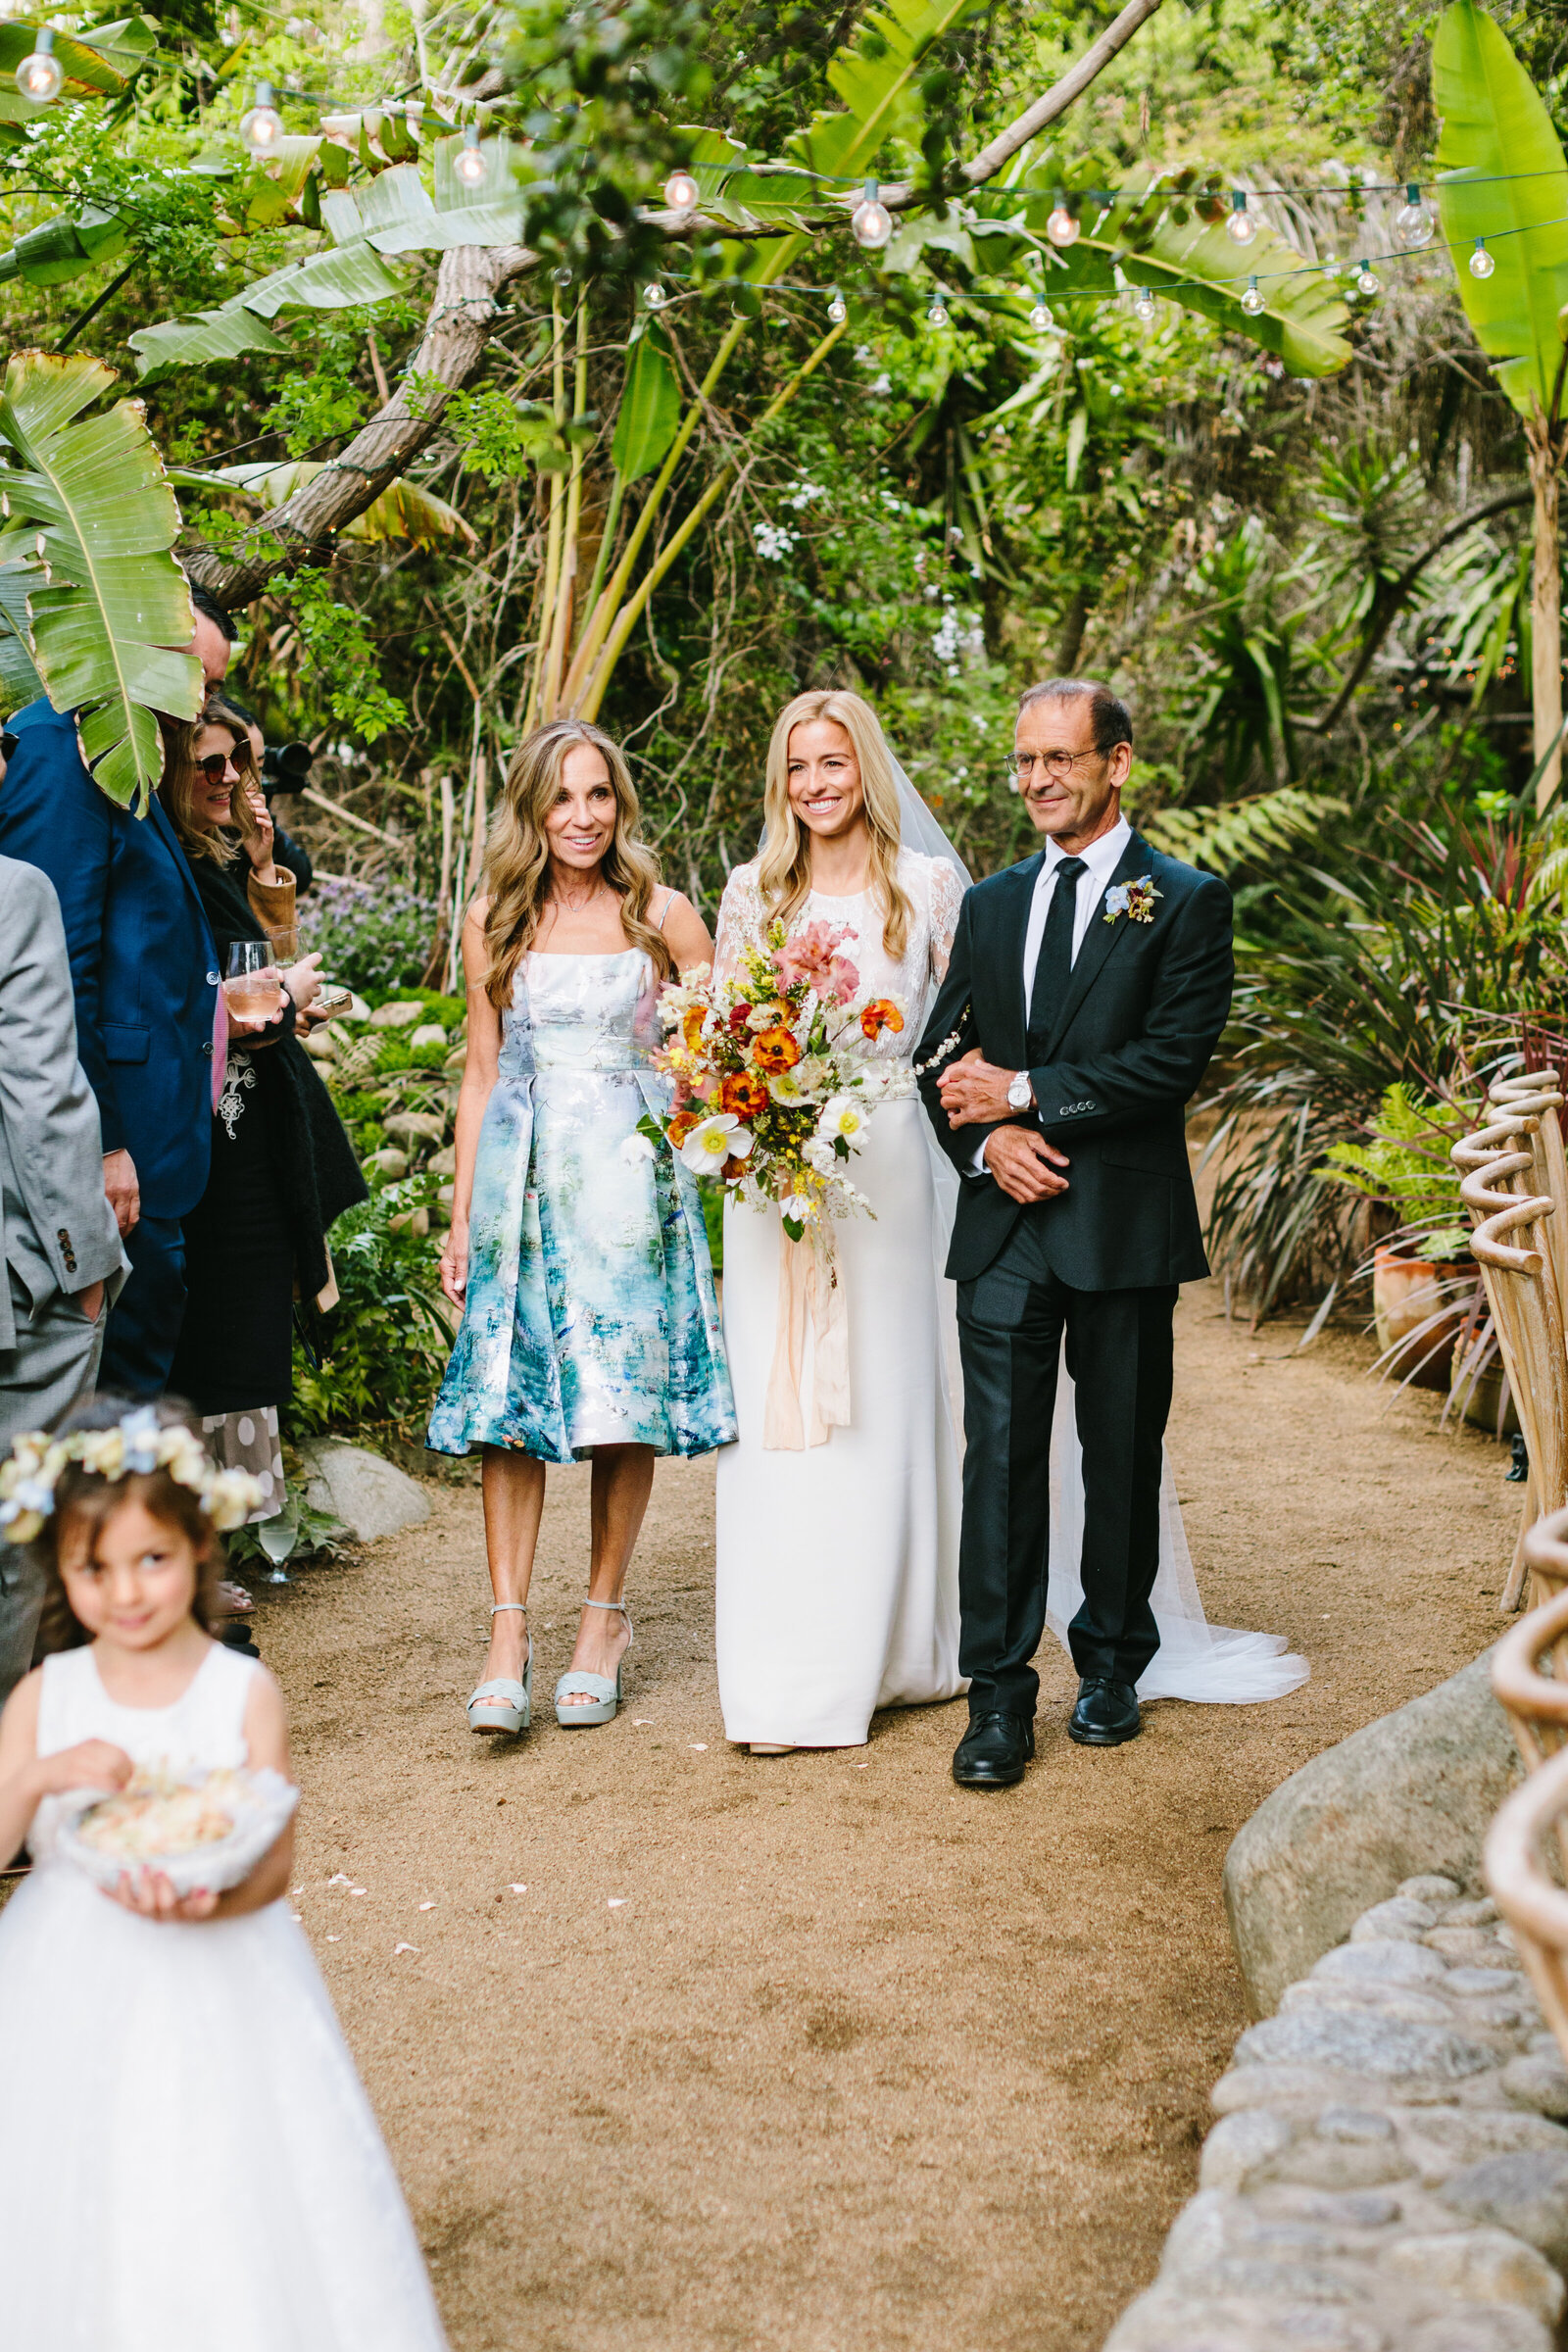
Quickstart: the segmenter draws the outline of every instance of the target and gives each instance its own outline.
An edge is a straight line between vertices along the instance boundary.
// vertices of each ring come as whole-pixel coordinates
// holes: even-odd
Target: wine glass
[[[224,994],[230,1012],[238,1019],[266,1022],[279,1011],[282,987],[271,941],[237,940],[228,949]]]
[[[268,930],[268,936],[274,952],[274,958],[278,965],[285,967],[297,961],[300,956],[300,936],[297,924]]]

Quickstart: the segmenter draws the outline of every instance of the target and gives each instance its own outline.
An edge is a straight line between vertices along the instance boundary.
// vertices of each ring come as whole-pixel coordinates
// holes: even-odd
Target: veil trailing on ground
[[[1306,1660],[1288,1653],[1285,1638],[1208,1625],[1200,1596],[1168,1456],[1161,1472],[1159,1565],[1152,1599],[1161,1646],[1137,1688],[1142,1700],[1172,1696],[1199,1703],[1254,1703],[1285,1695],[1308,1679]],[[1064,1346],[1052,1446],[1052,1503],[1047,1623],[1064,1646],[1083,1594],[1079,1571],[1084,1522],[1082,1459]],[[937,1211],[933,1226],[934,1271],[938,1285],[949,1391],[956,1425],[961,1425],[961,1389],[955,1288],[945,1278],[945,1264],[957,1200],[959,1178],[926,1123]],[[899,789],[903,846],[955,865],[967,887],[973,878],[940,824],[890,751],[891,767]],[[924,1026],[925,1005],[910,1013],[914,1041]]]

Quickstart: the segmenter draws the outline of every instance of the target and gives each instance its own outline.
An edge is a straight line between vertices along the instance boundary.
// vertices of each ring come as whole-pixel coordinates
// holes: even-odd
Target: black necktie
[[[1072,965],[1072,953],[1078,880],[1087,869],[1084,859],[1066,856],[1057,864],[1030,996],[1028,1029],[1031,1042],[1049,1035],[1068,984]]]

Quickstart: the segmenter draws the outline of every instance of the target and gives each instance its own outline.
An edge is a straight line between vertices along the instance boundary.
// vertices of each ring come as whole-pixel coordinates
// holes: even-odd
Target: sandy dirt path
[[[1300,1693],[1258,1709],[1152,1706],[1142,1740],[1110,1753],[1075,1749],[1063,1731],[1074,1679],[1048,1640],[1039,1760],[1019,1791],[959,1793],[947,1775],[963,1704],[878,1718],[867,1750],[760,1760],[724,1745],[711,1658],[711,1463],[662,1466],[630,1592],[638,1628],[624,1715],[609,1730],[560,1732],[547,1697],[567,1657],[585,1552],[587,1471],[552,1472],[536,1598],[536,1731],[521,1747],[472,1739],[461,1709],[482,1652],[486,1593],[477,1493],[440,1489],[430,1523],[262,1603],[259,1637],[289,1696],[303,1786],[299,1905],[408,2188],[457,2352],[887,2352],[938,2342],[949,2352],[1088,2352],[1155,2268],[1162,2234],[1193,2182],[1208,2089],[1245,2017],[1219,1892],[1227,1843],[1263,1795],[1308,1755],[1450,1673],[1490,1641],[1518,1508],[1495,1445],[1436,1434],[1437,1400],[1379,1390],[1362,1376],[1369,1350],[1337,1339],[1292,1359],[1293,1330],[1227,1327],[1212,1285],[1183,1299],[1171,1448],[1210,1620],[1282,1632],[1314,1667]]]

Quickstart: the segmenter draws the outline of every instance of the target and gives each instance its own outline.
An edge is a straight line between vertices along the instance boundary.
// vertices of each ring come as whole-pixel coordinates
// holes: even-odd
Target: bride
[[[777,1336],[788,1294],[779,1210],[725,1200],[723,1320],[740,1437],[717,1457],[716,1651],[726,1737],[758,1753],[864,1743],[876,1707],[945,1700],[957,1694],[958,1384],[954,1288],[943,1276],[957,1182],[913,1096],[881,1103],[850,1174],[873,1209],[833,1227],[848,1324],[849,1424],[827,1429],[816,1406],[809,1316],[797,1386]],[[850,929],[863,995],[898,999],[905,1028],[880,1032],[875,1052],[907,1063],[947,965],[967,871],[892,756],[871,707],[851,692],[800,695],[780,714],[769,745],[761,853],[731,872],[719,913],[714,970],[726,978],[775,917]],[[1161,1644],[1138,1687],[1140,1698],[1255,1704],[1298,1689],[1308,1669],[1278,1637],[1207,1625],[1167,1461],[1161,1489],[1159,1572],[1151,1597]],[[1082,1597],[1083,1475],[1065,1363],[1053,1438],[1047,1623],[1063,1645]]]
[[[773,1370],[787,1250],[778,1210],[726,1201],[723,1322],[741,1438],[718,1454],[716,1651],[726,1737],[759,1752],[863,1744],[876,1707],[943,1700],[957,1694],[957,1543],[961,1485],[942,1325],[952,1289],[938,1280],[940,1218],[925,1112],[912,1093],[876,1108],[850,1175],[872,1208],[832,1227],[849,1334],[849,1425],[825,1428],[814,1385],[813,1334],[808,1314],[798,1382]],[[954,855],[928,856],[901,843],[901,788],[875,713],[857,694],[835,691],[800,695],[782,711],[769,744],[761,855],[731,872],[719,913],[714,970],[732,976],[744,945],[760,943],[773,917],[851,931],[842,951],[858,968],[862,994],[898,1001],[904,1028],[882,1030],[873,1051],[908,1064],[932,990],[944,975],[966,877]]]

